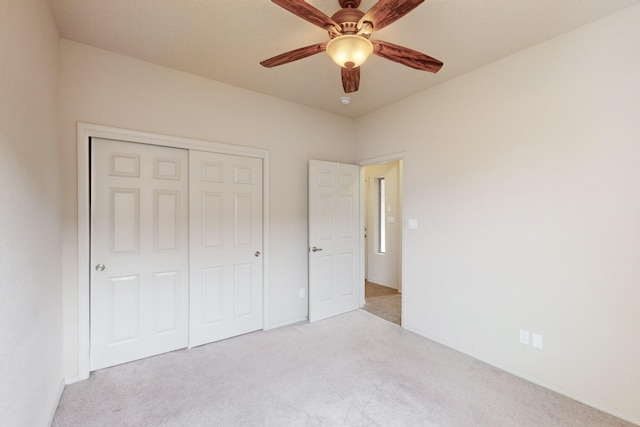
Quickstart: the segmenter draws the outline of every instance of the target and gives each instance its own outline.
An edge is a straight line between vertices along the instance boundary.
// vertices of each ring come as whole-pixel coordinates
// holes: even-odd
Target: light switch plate
[[[542,350],[543,348],[543,336],[539,334],[535,333],[533,333],[532,336],[532,346],[537,349]]]

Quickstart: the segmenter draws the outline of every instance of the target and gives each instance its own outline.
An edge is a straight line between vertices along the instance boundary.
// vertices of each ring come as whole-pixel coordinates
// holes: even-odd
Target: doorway
[[[402,300],[402,159],[394,159],[365,165],[363,169],[364,180],[365,212],[365,304],[363,309],[394,323],[401,324]]]

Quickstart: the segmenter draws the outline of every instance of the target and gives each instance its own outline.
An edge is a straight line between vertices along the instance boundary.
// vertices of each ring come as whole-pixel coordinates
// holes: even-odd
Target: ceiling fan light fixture
[[[361,36],[351,34],[347,34],[335,38],[328,42],[326,48],[326,52],[337,65],[346,68],[353,68],[361,66],[369,57],[373,51],[373,45],[369,40]]]

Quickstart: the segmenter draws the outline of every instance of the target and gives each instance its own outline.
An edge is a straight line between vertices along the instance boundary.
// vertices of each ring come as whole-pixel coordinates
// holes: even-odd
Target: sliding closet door
[[[190,151],[190,346],[195,346],[262,329],[263,323],[262,204],[263,200],[262,173],[262,159],[249,157],[194,151]]]
[[[91,328],[90,371],[186,347],[188,343],[189,258],[188,233],[188,150],[93,138],[91,142],[91,270],[90,303]]]

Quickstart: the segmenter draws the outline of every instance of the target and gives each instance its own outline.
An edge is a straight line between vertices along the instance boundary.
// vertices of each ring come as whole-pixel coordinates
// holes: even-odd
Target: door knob
[[[322,248],[318,248],[314,246],[315,247],[312,247],[311,251],[314,252],[322,251],[323,250]]]
[[[104,264],[97,264],[95,267],[96,271],[100,272],[104,271],[106,267],[105,266]]]
[[[254,255],[256,256],[254,257],[260,257],[261,253],[260,251],[256,251]]]

